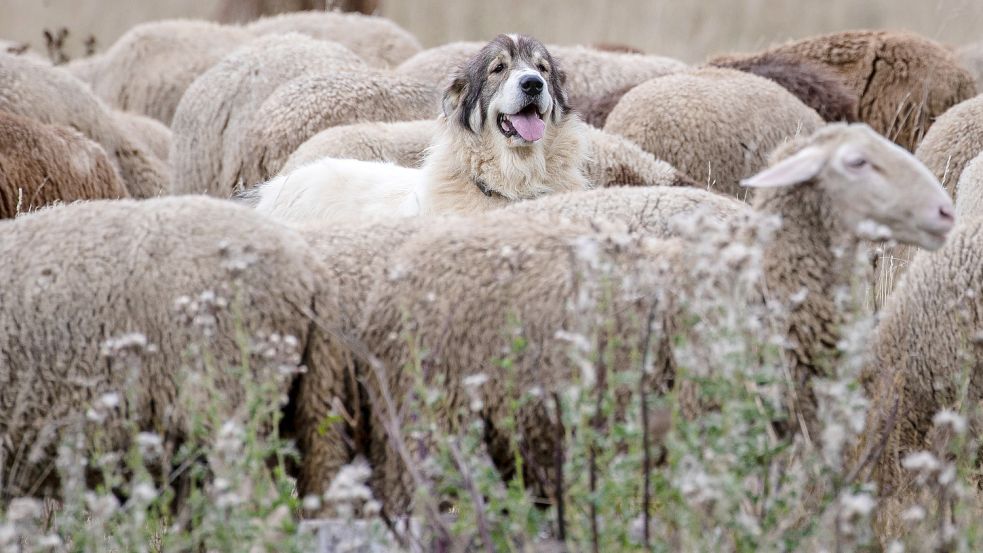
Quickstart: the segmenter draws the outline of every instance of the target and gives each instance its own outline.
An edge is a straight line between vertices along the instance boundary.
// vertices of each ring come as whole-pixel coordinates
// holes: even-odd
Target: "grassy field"
[[[661,0],[538,0],[534,2],[465,0],[384,0],[382,13],[409,29],[426,45],[431,46],[454,40],[486,39],[500,32],[526,32],[555,43],[619,42],[633,45],[649,52],[676,57],[693,63],[715,52],[755,49],[775,41],[850,28],[878,27],[910,29],[947,43],[958,44],[979,40],[983,22],[983,2],[976,0],[832,0],[824,2],[801,0],[707,0],[688,2]],[[31,43],[36,48],[43,49],[42,29],[68,27],[72,34],[67,41],[71,53],[80,53],[84,39],[93,34],[103,49],[128,28],[141,21],[178,17],[209,17],[216,12],[218,0],[169,0],[165,2],[142,0],[0,0],[0,38]]]

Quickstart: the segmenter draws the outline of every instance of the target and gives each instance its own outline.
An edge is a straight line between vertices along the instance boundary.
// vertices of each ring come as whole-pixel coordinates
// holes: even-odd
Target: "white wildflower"
[[[114,495],[110,494],[104,495],[97,495],[92,492],[85,493],[85,502],[93,519],[98,520],[106,520],[119,509],[119,502]]]
[[[103,413],[90,408],[86,412],[86,418],[90,421],[98,423],[102,423],[107,416]]]
[[[793,306],[797,306],[803,303],[806,299],[809,293],[808,288],[803,287],[789,297],[790,302]]]
[[[157,495],[156,489],[151,485],[145,482],[141,482],[134,486],[132,493],[132,497],[139,501],[146,502],[152,501]]]
[[[320,498],[316,495],[308,495],[304,497],[302,504],[304,510],[311,512],[316,511],[320,509],[322,504]]]
[[[23,521],[37,519],[42,514],[43,506],[41,502],[32,498],[15,498],[9,504],[6,513],[6,517],[13,522]]]
[[[4,524],[0,524],[0,545],[6,545],[11,543],[15,541],[17,537],[17,533],[15,527],[12,523],[8,523]]]
[[[908,522],[917,522],[925,519],[927,513],[925,509],[918,505],[914,505],[901,513],[901,520]]]
[[[947,463],[941,472],[938,477],[938,481],[940,485],[947,486],[954,482],[956,477],[956,468],[954,464]]]
[[[940,464],[938,460],[932,453],[925,451],[921,451],[909,455],[904,458],[901,465],[906,469],[914,471],[934,472],[940,468]]]
[[[146,432],[137,433],[136,442],[140,450],[141,455],[152,458],[160,454],[162,450],[163,442],[162,438],[158,434]]]
[[[964,433],[966,431],[967,425],[965,418],[959,414],[951,410],[946,409],[938,412],[933,418],[933,424],[938,427],[946,426],[950,426],[955,433],[960,434]]]
[[[846,518],[851,518],[856,515],[857,516],[865,517],[873,510],[876,505],[875,499],[869,494],[861,492],[857,494],[846,494],[841,498],[842,516]]]
[[[371,475],[371,470],[365,461],[357,461],[341,468],[324,495],[325,501],[335,505],[338,511],[344,516],[351,516],[354,505],[373,500],[371,490],[365,485]]]
[[[892,238],[892,232],[890,228],[868,219],[860,222],[857,226],[857,233],[860,237],[872,240],[886,240]]]
[[[115,393],[106,393],[101,396],[98,401],[98,405],[105,408],[109,409],[113,409],[119,406],[120,401],[119,394]]]
[[[476,374],[470,375],[464,378],[462,382],[465,387],[471,388],[475,388],[482,385],[488,381],[488,376],[484,373],[478,373]]]
[[[44,536],[37,541],[37,546],[43,548],[57,548],[63,545],[62,539],[57,535],[53,534],[49,534]]]

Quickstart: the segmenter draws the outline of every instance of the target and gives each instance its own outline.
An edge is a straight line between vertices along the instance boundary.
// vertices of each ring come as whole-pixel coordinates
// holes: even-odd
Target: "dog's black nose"
[[[520,81],[520,85],[523,91],[528,95],[533,96],[537,95],[542,91],[544,84],[543,80],[540,77],[532,75],[525,75]]]

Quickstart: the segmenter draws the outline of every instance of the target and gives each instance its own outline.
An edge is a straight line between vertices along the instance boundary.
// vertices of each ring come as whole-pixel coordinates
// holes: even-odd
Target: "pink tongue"
[[[537,114],[531,113],[527,114],[518,113],[508,117],[515,129],[523,139],[532,142],[536,141],[542,138],[545,130],[545,123]]]

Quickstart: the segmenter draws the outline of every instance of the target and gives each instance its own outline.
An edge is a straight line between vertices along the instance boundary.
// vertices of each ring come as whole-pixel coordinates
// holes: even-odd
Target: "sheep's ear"
[[[452,81],[445,91],[442,102],[442,107],[444,115],[448,117],[457,109],[467,90],[467,80],[464,75],[458,74],[454,76]]]
[[[817,176],[827,162],[825,150],[817,147],[808,147],[751,177],[742,180],[741,185],[745,187],[764,188],[793,186],[810,180]]]

